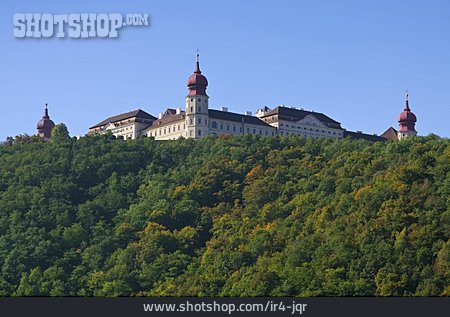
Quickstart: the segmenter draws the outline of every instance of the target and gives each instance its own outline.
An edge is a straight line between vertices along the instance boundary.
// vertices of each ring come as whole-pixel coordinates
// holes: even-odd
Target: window
[[[201,106],[198,106],[198,112],[201,112]]]
[[[266,137],[268,135],[268,131],[266,129],[265,133]]]
[[[189,132],[191,133],[189,133],[191,137],[193,135],[193,131],[191,130]]]
[[[193,125],[193,120],[194,119],[190,118],[190,124]]]
[[[248,127],[247,129],[247,133],[251,132],[250,131]]]
[[[256,134],[256,129],[253,128],[253,134]]]
[[[198,130],[198,134],[200,137],[201,133],[201,130]]]
[[[166,128],[164,128],[164,134],[166,134]]]
[[[198,123],[200,126],[201,122],[201,118],[198,118]]]
[[[191,98],[191,102],[193,102],[193,98]]]
[[[205,120],[205,124],[206,126],[208,122],[206,118]]]
[[[171,128],[169,126],[168,130],[169,134],[171,132]]]
[[[228,124],[227,126],[227,131],[231,130],[230,129],[230,126]]]
[[[221,122],[220,127],[220,129],[223,130],[223,124]]]
[[[240,128],[240,132],[242,133],[243,132],[243,128],[241,126]]]
[[[259,131],[259,135],[262,135],[262,131],[260,129]]]
[[[237,126],[233,125],[233,131],[236,132],[236,127]]]
[[[178,125],[178,131],[180,131],[180,125]]]
[[[198,98],[198,102],[201,102],[201,100],[202,99]]]
[[[272,136],[274,136],[274,132],[272,130]]]
[[[212,120],[211,126],[213,129],[217,129],[217,122],[213,121]]]

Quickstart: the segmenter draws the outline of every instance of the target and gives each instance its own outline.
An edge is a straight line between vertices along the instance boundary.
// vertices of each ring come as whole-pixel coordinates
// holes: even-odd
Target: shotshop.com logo
[[[118,31],[121,27],[129,25],[136,26],[149,26],[149,18],[148,14],[126,14],[124,19],[123,15],[118,13],[108,14],[103,13],[97,14],[93,13],[71,14],[63,14],[55,15],[46,13],[42,14],[38,13],[15,13],[13,16],[13,22],[14,26],[13,33],[14,37],[22,38],[26,37],[30,38],[47,38],[52,37],[55,33],[57,38],[63,38],[67,35],[71,38],[84,38],[105,37],[118,38]]]

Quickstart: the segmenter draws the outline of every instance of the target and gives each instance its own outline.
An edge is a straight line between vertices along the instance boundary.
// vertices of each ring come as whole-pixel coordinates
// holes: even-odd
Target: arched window
[[[211,126],[213,129],[217,129],[217,122],[213,121],[212,120]]]

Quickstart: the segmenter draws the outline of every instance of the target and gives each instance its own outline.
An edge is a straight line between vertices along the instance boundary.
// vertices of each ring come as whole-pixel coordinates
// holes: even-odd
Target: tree
[[[51,133],[51,139],[54,141],[64,141],[70,139],[69,131],[68,131],[67,127],[64,123],[60,123],[60,124],[55,125]]]

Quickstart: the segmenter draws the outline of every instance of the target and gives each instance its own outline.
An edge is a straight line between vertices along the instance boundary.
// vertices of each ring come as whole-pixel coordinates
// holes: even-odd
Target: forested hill
[[[431,136],[415,138],[399,142],[373,143],[352,140],[306,139],[299,137],[263,138],[251,136],[158,142],[150,139],[116,140],[110,136],[94,136],[76,140],[61,138],[45,143],[27,143],[0,147],[0,296],[64,295],[87,296],[290,296],[345,296],[352,295],[409,296],[450,295],[450,141]]]

